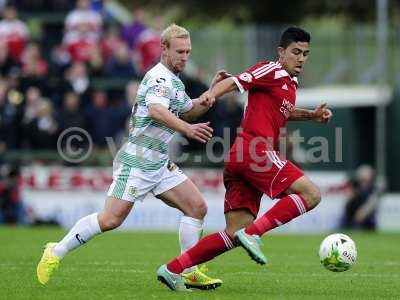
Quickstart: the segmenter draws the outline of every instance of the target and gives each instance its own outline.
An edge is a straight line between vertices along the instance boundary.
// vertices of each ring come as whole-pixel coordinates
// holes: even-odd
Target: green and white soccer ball
[[[342,272],[350,269],[352,265],[356,262],[357,256],[357,251],[356,246],[353,240],[348,236],[344,234],[339,233],[335,233],[328,236],[323,240],[320,246],[319,253],[320,260],[322,265],[327,269],[334,272]]]

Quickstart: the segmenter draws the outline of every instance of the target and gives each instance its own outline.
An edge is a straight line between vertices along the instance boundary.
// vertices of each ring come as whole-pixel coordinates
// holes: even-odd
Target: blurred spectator
[[[236,136],[236,132],[240,125],[243,114],[243,109],[242,105],[238,101],[237,95],[233,94],[229,94],[225,99],[216,103],[213,110],[211,110],[209,118],[211,125],[214,130],[213,134],[216,136],[222,137],[225,139],[229,139],[230,143],[229,147],[232,145]]]
[[[137,78],[138,76],[134,65],[132,61],[131,55],[128,47],[124,44],[119,44],[115,49],[114,57],[112,59],[107,68],[107,73],[113,78]]]
[[[38,88],[33,86],[34,87],[29,87],[26,92],[25,101],[25,106],[23,115],[22,124],[26,125],[31,123],[37,116],[38,110],[38,105],[42,97],[41,92]]]
[[[357,229],[376,230],[376,222],[375,218],[377,206],[379,201],[379,196],[380,192],[376,185],[375,171],[370,165],[361,165],[355,172],[354,177],[350,179],[348,186],[350,194],[345,207],[345,210],[342,222],[342,227],[346,229]]]
[[[51,104],[49,100],[42,98],[37,104],[37,111],[36,115],[31,122],[25,124],[24,133],[24,139],[28,146],[33,149],[55,149],[56,141],[56,134],[58,126],[54,117],[53,113],[53,109]]]
[[[0,44],[4,43],[7,47],[9,56],[16,62],[20,62],[21,55],[29,38],[29,33],[25,23],[18,19],[17,18],[17,12],[14,6],[8,6],[3,10],[3,15],[4,19],[0,21]]]
[[[46,60],[42,57],[40,47],[38,43],[32,43],[34,42],[28,44],[21,56],[21,76],[24,79],[20,81],[20,85],[21,89],[25,91],[27,89],[31,86],[37,86],[41,90],[42,94],[47,94],[49,89],[48,78],[48,64]]]
[[[133,49],[137,47],[137,42],[140,35],[143,31],[147,29],[147,27],[145,24],[145,13],[143,9],[139,8],[138,8],[133,11],[133,20],[130,24],[125,26],[122,30],[122,36],[125,41],[131,49]]]
[[[80,100],[78,95],[72,92],[65,93],[63,104],[61,111],[57,114],[58,128],[60,133],[65,130],[71,127],[85,128],[85,119],[83,114],[80,108]]]
[[[208,86],[204,83],[203,76],[203,70],[199,69],[192,73],[194,74],[183,73],[180,77],[183,82],[185,85],[188,96],[193,99],[198,97],[207,90],[208,90]]]
[[[109,0],[91,0],[91,9],[99,13],[105,21],[112,21],[113,19],[113,15],[111,11],[107,9],[107,3],[105,3]]]
[[[7,148],[15,148],[18,146],[19,132],[19,126],[22,116],[23,112],[22,103],[22,98],[18,92],[9,90],[9,86],[6,82],[1,80],[0,83],[0,143]]]
[[[157,63],[159,62],[161,54],[161,46],[160,48],[161,41],[160,34],[152,29],[147,29],[142,31],[137,39],[135,49],[139,55],[140,63],[140,70],[141,74],[144,74],[150,69]]]
[[[105,137],[110,137],[115,139],[119,132],[124,129],[125,121],[129,116],[131,112],[125,105],[121,105],[114,107],[109,107],[107,95],[104,91],[97,90],[93,93],[91,106],[86,113],[86,118],[88,125],[89,132],[95,145],[99,148],[106,148],[107,144]]]
[[[17,223],[22,222],[23,214],[23,210],[21,202],[20,181],[20,177],[19,166],[15,165],[16,166],[3,166],[0,170],[0,223],[13,224]]]
[[[19,68],[19,64],[13,61],[10,57],[8,52],[8,48],[5,41],[0,40],[0,73],[2,76],[6,76],[17,73],[17,75],[20,71]]]
[[[91,59],[94,54],[95,56],[102,31],[102,19],[101,15],[90,8],[90,0],[78,0],[77,2],[76,9],[68,14],[65,23],[65,34],[63,42],[73,62],[80,61],[87,61]]]
[[[82,63],[77,62],[77,63],[72,64],[70,68],[66,71],[65,75],[64,92],[71,91],[79,95],[83,106],[87,106],[86,105],[90,98],[90,82],[88,74],[86,64]]]
[[[7,3],[7,1],[5,0],[0,0],[0,11],[4,11],[3,10],[5,7]]]
[[[119,28],[115,26],[110,26],[106,31],[103,38],[101,42],[101,46],[102,56],[105,63],[106,64],[110,63],[115,52],[118,47],[125,44],[125,43],[121,37],[120,34]]]
[[[48,71],[48,64],[46,60],[42,57],[39,44],[35,43],[29,43],[22,54],[21,58],[22,68],[22,74],[27,77],[41,77],[47,75]]]
[[[137,93],[139,86],[139,82],[135,80],[131,80],[126,86],[125,91],[125,96],[127,105],[132,108],[136,103],[136,99]]]
[[[75,1],[67,0],[54,0],[50,1],[46,0],[14,0],[11,2],[15,3],[16,7],[20,10],[32,12],[54,11],[57,10],[57,12],[65,12],[71,9],[72,7],[72,3]]]
[[[69,53],[67,52],[63,46],[64,45],[55,45],[51,52],[51,61],[52,65],[57,68],[59,72],[65,71],[65,70],[69,65],[71,61],[71,57]]]
[[[90,0],[78,0],[76,3],[76,8],[67,15],[65,22],[66,38],[68,38],[68,35],[81,34],[86,38],[92,38],[98,41],[102,32],[102,19],[101,15],[97,12],[91,9],[91,5]]]

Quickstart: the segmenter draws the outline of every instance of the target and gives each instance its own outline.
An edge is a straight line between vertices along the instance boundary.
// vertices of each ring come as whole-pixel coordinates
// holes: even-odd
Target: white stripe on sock
[[[219,233],[221,237],[224,241],[225,244],[228,249],[232,249],[233,248],[233,244],[230,239],[223,230],[222,232],[219,232]]]

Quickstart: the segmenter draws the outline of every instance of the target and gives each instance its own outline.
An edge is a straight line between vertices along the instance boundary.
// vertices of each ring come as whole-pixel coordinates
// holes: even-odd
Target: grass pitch
[[[396,299],[400,299],[400,234],[347,233],[355,240],[358,250],[358,261],[352,270],[342,273],[333,273],[326,270],[320,265],[317,254],[319,245],[324,235],[270,235],[263,238],[263,249],[270,262],[267,266],[260,266],[251,261],[243,249],[239,248],[222,255],[206,265],[210,270],[209,275],[223,279],[224,284],[215,291],[195,291],[189,294],[180,294],[172,292],[156,280],[156,268],[178,254],[177,234],[170,233],[122,232],[107,233],[96,238],[66,257],[48,285],[43,288],[36,280],[36,266],[42,254],[43,245],[48,241],[57,241],[65,234],[61,229],[47,228],[10,228],[0,227],[0,299],[142,299],[184,299],[219,300],[228,299]]]

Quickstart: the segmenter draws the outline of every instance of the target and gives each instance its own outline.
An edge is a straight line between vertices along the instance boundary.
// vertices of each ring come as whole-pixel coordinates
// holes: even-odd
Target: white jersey
[[[133,109],[130,124],[130,129],[128,141],[119,152],[116,159],[120,162],[143,171],[156,171],[162,168],[168,162],[168,145],[172,138],[175,131],[162,124],[158,123],[149,116],[148,106],[151,104],[160,104],[164,106],[177,116],[190,110],[193,106],[192,100],[185,92],[185,87],[180,79],[161,63],[159,63],[146,73],[138,89],[136,100],[136,104]]]

